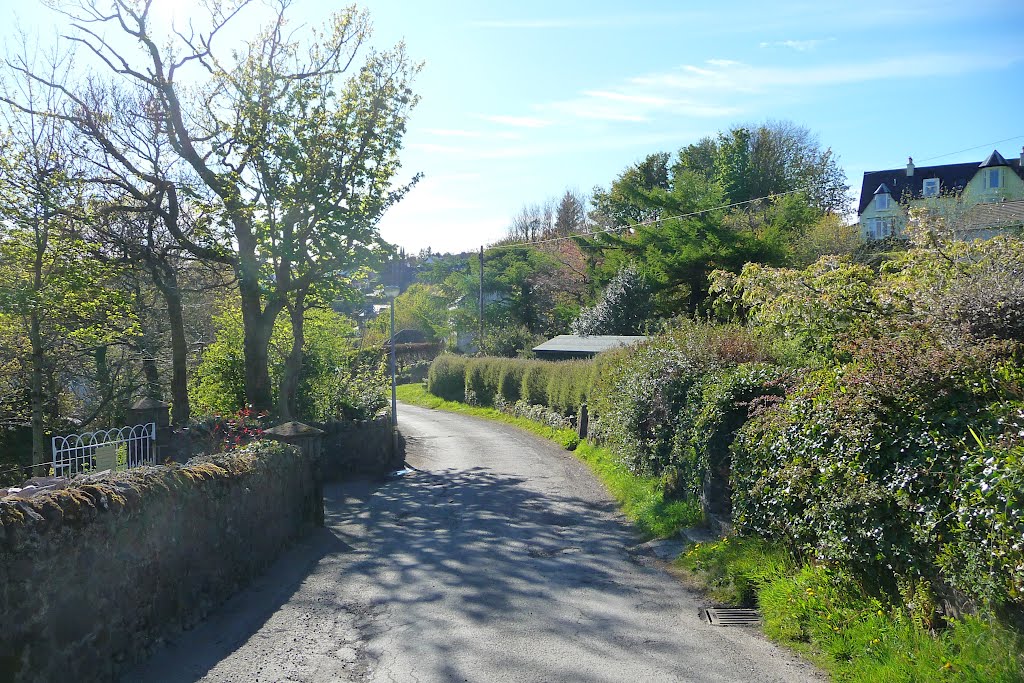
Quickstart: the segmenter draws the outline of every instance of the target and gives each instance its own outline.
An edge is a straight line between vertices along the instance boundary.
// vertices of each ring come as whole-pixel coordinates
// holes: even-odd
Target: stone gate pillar
[[[262,434],[264,438],[296,446],[311,462],[315,486],[313,518],[317,526],[324,526],[322,459],[323,439],[325,432],[315,427],[294,421],[290,421],[265,430]]]
[[[154,455],[156,464],[161,464],[168,459],[175,459],[176,451],[174,446],[170,424],[170,404],[159,400],[147,397],[136,401],[127,411],[128,426],[132,426],[154,422],[156,429],[156,440],[154,446]]]

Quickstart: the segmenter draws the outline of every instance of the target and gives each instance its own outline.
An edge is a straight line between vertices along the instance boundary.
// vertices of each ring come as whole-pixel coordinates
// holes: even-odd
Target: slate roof
[[[1005,164],[1024,180],[1024,173],[1019,158],[1007,160],[995,151],[982,163],[975,162],[916,167],[913,176],[906,176],[906,167],[864,173],[858,211],[859,215],[867,208],[880,185],[886,185],[894,201],[904,201],[906,197],[921,198],[924,180],[931,178],[940,178],[940,192],[961,191],[981,168]]]
[[[559,335],[533,348],[534,352],[594,354],[632,344],[645,340],[647,336],[594,335],[587,336],[573,335]]]

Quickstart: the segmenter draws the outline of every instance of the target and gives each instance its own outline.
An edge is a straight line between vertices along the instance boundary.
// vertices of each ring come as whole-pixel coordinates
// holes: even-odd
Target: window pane
[[[1000,169],[989,169],[989,187],[994,189],[1000,187]]]

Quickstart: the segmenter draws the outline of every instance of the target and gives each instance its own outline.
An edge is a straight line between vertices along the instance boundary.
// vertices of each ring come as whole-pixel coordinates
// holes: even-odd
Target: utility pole
[[[482,356],[483,351],[484,333],[484,247],[481,245],[479,252],[479,324],[478,351]]]
[[[396,427],[398,423],[397,416],[396,377],[396,359],[395,336],[395,297],[391,297],[390,316],[390,350],[391,390],[392,426]]]

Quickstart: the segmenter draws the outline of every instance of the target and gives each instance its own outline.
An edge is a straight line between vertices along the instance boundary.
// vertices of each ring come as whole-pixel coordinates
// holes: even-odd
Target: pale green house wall
[[[901,235],[906,225],[907,216],[905,207],[898,203],[896,197],[890,196],[887,210],[877,208],[878,200],[878,195],[875,195],[870,204],[860,216],[860,233],[863,238],[868,239],[873,238],[877,239],[887,235],[869,235],[870,227],[876,218],[881,218],[892,221],[891,234]]]

